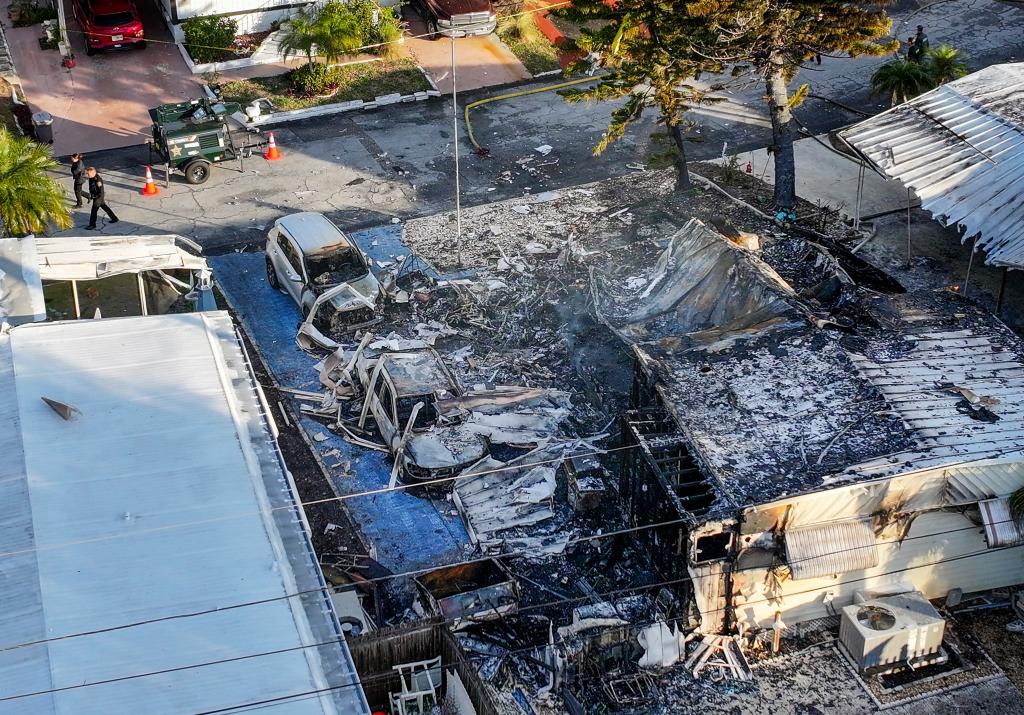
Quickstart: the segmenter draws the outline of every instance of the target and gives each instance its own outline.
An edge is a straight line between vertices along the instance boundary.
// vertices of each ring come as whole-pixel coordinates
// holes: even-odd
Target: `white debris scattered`
[[[318,432],[313,435],[313,439],[318,442],[322,442],[327,440],[328,436],[323,432]]]
[[[535,148],[535,151],[543,156],[548,155],[554,148],[550,145],[545,144]]]

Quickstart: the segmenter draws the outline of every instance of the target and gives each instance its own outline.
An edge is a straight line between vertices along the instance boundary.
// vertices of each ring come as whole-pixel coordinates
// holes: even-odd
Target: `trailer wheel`
[[[210,175],[211,163],[205,160],[197,159],[189,163],[182,169],[187,182],[194,185],[201,184],[207,181]]]

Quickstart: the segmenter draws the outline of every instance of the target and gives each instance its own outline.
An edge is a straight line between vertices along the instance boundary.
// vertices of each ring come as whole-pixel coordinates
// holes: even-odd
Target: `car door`
[[[385,372],[381,371],[373,387],[374,397],[371,402],[371,410],[384,442],[388,447],[393,447],[393,443],[399,435],[400,427],[397,422],[394,392]]]
[[[301,305],[302,296],[305,280],[300,253],[295,243],[285,231],[278,229],[277,244],[281,259],[279,263],[281,269],[282,283],[286,290],[293,298],[297,305]]]

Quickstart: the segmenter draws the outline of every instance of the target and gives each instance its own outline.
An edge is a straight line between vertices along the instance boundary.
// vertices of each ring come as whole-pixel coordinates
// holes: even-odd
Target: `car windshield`
[[[358,250],[352,247],[347,247],[328,255],[307,257],[307,267],[313,283],[321,287],[353,281],[366,275],[368,270],[361,254]]]
[[[114,27],[131,23],[135,20],[130,12],[120,12],[109,14],[97,14],[94,19],[94,25],[101,27]]]

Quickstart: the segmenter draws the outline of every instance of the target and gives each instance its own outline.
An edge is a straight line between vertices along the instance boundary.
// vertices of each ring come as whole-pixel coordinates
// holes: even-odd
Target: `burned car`
[[[333,331],[351,331],[378,321],[376,313],[381,291],[378,281],[370,270],[367,258],[355,243],[321,213],[301,212],[277,219],[268,233],[266,248],[266,266],[268,281],[272,287],[290,295],[299,307],[306,325]]]
[[[325,415],[336,408],[338,401],[361,402],[358,425],[361,430],[372,416],[386,448],[395,456],[394,479],[400,474],[408,481],[419,482],[451,476],[488,455],[491,443],[530,448],[551,439],[570,410],[567,394],[556,390],[509,386],[490,386],[464,391],[437,351],[421,342],[379,339],[367,334],[355,350],[340,348],[319,364],[321,383],[332,390],[325,402]]]

